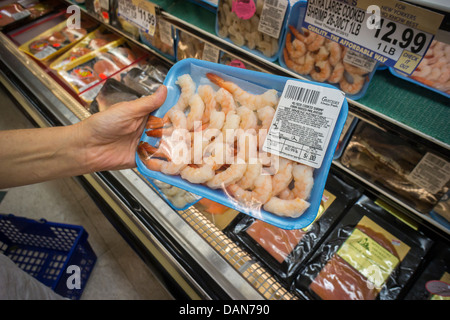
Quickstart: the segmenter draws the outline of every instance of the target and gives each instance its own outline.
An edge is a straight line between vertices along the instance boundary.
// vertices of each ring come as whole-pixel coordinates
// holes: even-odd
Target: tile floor
[[[3,190],[7,192],[0,201],[0,213],[10,213],[20,216],[36,219],[44,218],[48,221],[79,225],[83,226],[89,234],[88,240],[97,256],[97,261],[81,298],[85,300],[140,300],[145,299],[152,300],[173,299],[171,296],[153,275],[151,271],[123,239],[105,217],[82,187],[74,179],[70,178]],[[9,99],[5,94],[4,89],[0,87],[0,130],[33,127],[28,120]]]

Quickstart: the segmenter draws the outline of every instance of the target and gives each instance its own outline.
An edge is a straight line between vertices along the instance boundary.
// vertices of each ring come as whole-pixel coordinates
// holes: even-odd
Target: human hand
[[[132,101],[118,103],[101,112],[95,114],[77,124],[77,137],[82,145],[79,147],[82,153],[80,158],[87,167],[87,171],[91,172],[132,168],[136,167],[135,156],[136,148],[145,126],[146,120],[149,114],[161,106],[165,101],[167,94],[167,88],[162,84],[154,94]]]

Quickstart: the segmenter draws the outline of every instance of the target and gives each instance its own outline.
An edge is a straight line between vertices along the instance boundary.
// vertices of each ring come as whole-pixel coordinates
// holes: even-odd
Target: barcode
[[[427,160],[439,167],[444,167],[447,163],[446,161],[430,153],[430,154],[427,155]]]
[[[306,89],[302,87],[298,87],[290,85],[289,84],[286,90],[285,97],[285,98],[303,102],[309,104],[316,104],[318,100],[320,92],[316,90]]]

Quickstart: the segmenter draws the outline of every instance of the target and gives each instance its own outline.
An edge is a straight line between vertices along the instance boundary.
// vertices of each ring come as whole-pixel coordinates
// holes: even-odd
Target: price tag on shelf
[[[322,163],[345,97],[342,91],[332,88],[325,87],[310,83],[301,82],[289,79],[286,83],[282,94],[274,117],[265,140],[263,147],[263,151],[273,154],[317,168],[321,167]]]
[[[202,60],[208,61],[212,62],[217,63],[219,59],[220,51],[218,48],[211,44],[207,43],[205,43],[202,55]]]
[[[156,20],[156,12],[155,5],[149,1],[143,0],[119,0],[118,5],[118,15],[141,29],[152,36],[153,36],[155,32]]]
[[[375,6],[373,0],[355,0],[351,1],[329,0],[309,0],[307,6],[303,27],[328,38],[358,52],[407,74],[411,74],[421,61],[433,39],[443,19],[444,15],[406,3],[394,0],[383,0],[377,1]]]

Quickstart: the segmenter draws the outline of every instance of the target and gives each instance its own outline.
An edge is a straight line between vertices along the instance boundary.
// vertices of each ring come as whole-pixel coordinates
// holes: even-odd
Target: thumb
[[[137,117],[145,116],[160,107],[164,102],[166,98],[167,94],[167,89],[165,85],[160,85],[156,91],[151,95],[139,98],[133,101],[129,102],[130,106],[128,107],[133,110],[133,111]]]

